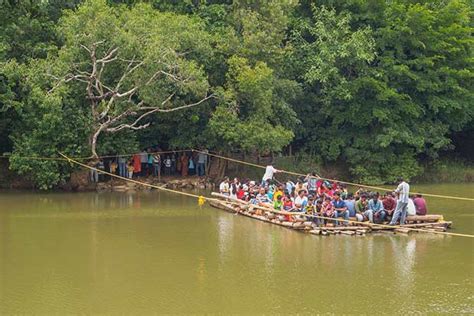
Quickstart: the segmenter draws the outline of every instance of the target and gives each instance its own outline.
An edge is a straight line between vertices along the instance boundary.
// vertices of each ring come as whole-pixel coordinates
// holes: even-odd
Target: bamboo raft
[[[210,201],[210,205],[214,207],[234,214],[238,214],[265,222],[301,232],[324,236],[340,234],[358,236],[364,236],[369,233],[409,234],[417,229],[426,232],[443,232],[451,227],[452,222],[444,220],[442,215],[425,215],[407,216],[405,225],[391,226],[377,224],[373,224],[369,222],[357,222],[355,218],[350,218],[349,226],[335,226],[332,224],[326,224],[326,226],[316,226],[313,221],[309,221],[300,213],[285,212],[279,211],[269,207],[254,205],[247,202],[217,193],[212,193],[212,195],[219,199]],[[290,215],[295,220],[291,221],[285,221],[285,215]]]

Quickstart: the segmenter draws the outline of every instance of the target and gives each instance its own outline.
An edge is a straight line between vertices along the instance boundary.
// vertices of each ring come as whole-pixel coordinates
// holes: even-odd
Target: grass
[[[447,183],[474,182],[474,165],[461,160],[451,159],[445,159],[438,162],[434,164],[429,166],[425,166],[424,171],[421,175],[413,179],[416,183],[440,183],[442,182]]]

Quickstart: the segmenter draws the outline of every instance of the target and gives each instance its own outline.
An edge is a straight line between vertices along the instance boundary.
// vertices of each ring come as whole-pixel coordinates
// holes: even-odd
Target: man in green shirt
[[[355,204],[356,216],[357,220],[362,222],[364,219],[364,214],[367,209],[368,205],[367,197],[364,193]]]

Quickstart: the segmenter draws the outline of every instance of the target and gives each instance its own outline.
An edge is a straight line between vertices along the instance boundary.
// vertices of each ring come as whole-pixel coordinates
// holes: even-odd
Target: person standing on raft
[[[273,180],[273,175],[276,173],[282,172],[281,171],[276,169],[271,165],[267,165],[266,168],[264,175],[263,174],[261,185],[264,186],[267,182],[269,180]]]
[[[400,177],[399,180],[399,185],[395,191],[398,196],[396,208],[391,221],[389,225],[396,225],[400,216],[400,225],[404,225],[407,213],[409,198],[409,191],[410,187],[408,183],[404,181],[404,179]]]

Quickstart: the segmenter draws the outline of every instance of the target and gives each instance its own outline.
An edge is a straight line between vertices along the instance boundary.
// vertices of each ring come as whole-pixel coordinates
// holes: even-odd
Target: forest
[[[344,167],[353,179],[366,183],[388,183],[400,176],[415,177],[440,160],[471,162],[474,154],[473,28],[471,3],[466,0],[391,0],[276,0],[262,1],[240,0],[121,0],[0,0],[0,154],[8,154],[9,168],[18,174],[27,176],[40,188],[52,188],[69,177],[73,167],[61,161],[28,159],[24,157],[57,157],[59,151],[74,157],[83,157],[131,153],[152,146],[168,149],[204,148],[227,155],[235,153],[308,155],[321,164],[336,164]]]

